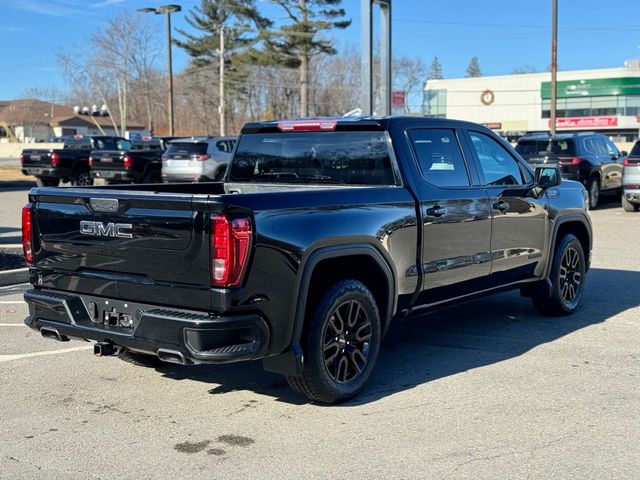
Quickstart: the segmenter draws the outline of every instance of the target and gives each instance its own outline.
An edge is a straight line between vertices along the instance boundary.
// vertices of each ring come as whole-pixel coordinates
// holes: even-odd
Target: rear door
[[[210,286],[209,251],[207,230],[208,206],[206,196],[148,192],[132,192],[113,190],[68,188],[70,189],[44,189],[30,198],[36,205],[35,217],[36,237],[35,260],[42,273],[41,285],[45,287],[152,303],[186,305],[181,299],[185,295],[191,307],[209,308],[208,290]]]
[[[614,189],[621,188],[622,184],[622,175],[623,167],[620,153],[616,146],[607,138],[603,136],[597,138],[602,157],[603,188],[608,189]]]
[[[423,221],[422,230],[422,251],[423,291],[418,303],[433,303],[454,296],[450,287],[456,285],[455,293],[462,295],[478,289],[478,282],[489,274],[491,265],[490,245],[491,225],[491,210],[485,189],[473,186],[477,181],[477,175],[469,169],[458,132],[451,128],[412,128],[407,132],[421,177],[417,183],[417,189]]]
[[[485,132],[469,129],[466,134],[477,167],[481,182],[489,198],[492,223],[491,234],[492,286],[529,278],[540,273],[536,267],[542,268],[542,254],[546,249],[546,243],[549,239],[545,196],[539,199],[533,188],[533,176],[506,147],[495,138]]]

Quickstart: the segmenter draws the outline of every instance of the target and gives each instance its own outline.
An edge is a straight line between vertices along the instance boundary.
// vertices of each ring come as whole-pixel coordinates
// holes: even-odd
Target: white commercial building
[[[550,72],[539,73],[452,79],[428,80],[425,85],[423,106],[425,115],[437,117],[466,120],[486,125],[505,137],[513,139],[525,133],[550,131]],[[619,141],[632,141],[638,138],[640,126],[640,65],[638,61],[628,61],[623,68],[615,68],[558,72],[556,128],[558,132],[587,130],[600,131]]]

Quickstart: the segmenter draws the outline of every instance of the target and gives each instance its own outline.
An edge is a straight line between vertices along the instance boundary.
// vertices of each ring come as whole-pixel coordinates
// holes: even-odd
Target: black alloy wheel
[[[580,256],[577,250],[572,247],[568,247],[564,253],[559,270],[559,274],[560,292],[563,300],[568,304],[574,303],[577,299],[583,277],[583,268],[580,272]]]
[[[363,390],[370,377],[380,349],[381,337],[381,321],[377,303],[370,290],[362,282],[352,279],[338,281],[319,298],[311,313],[300,343],[304,353],[304,363],[302,376],[287,376],[288,383],[295,391],[311,400],[329,404],[344,402],[354,397]]]
[[[77,170],[74,174],[71,180],[71,184],[75,186],[85,186],[92,185],[93,183],[89,170]]]
[[[549,275],[550,287],[543,281],[532,294],[532,299],[535,306],[541,313],[554,316],[568,315],[574,312],[578,307],[583,294],[586,276],[586,264],[584,251],[582,245],[576,236],[572,234],[566,234],[557,243]]]
[[[323,350],[324,354],[324,365],[332,379],[338,383],[345,383],[357,377],[365,368],[369,359],[372,324],[365,310],[360,302],[356,300],[348,300],[339,305],[333,312],[325,325]]]

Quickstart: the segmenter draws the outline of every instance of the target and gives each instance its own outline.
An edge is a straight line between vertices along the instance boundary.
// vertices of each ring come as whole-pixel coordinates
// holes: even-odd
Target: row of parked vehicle
[[[236,137],[194,137],[188,138],[166,137],[144,137],[131,141],[124,138],[111,136],[88,136],[76,135],[62,138],[63,148],[55,149],[24,149],[21,155],[22,170],[25,175],[35,176],[39,186],[57,186],[62,181],[78,186],[89,185],[96,179],[102,179],[107,183],[140,183],[218,181],[223,176],[236,140]]]
[[[143,183],[217,181],[223,177],[237,137],[146,137],[131,141],[120,137],[98,136],[75,136],[64,138],[63,148],[51,150],[33,149],[24,150],[21,156],[24,174],[35,176],[39,186],[56,186],[61,181],[77,185],[91,185],[94,179],[102,179],[108,183]],[[516,150],[531,166],[559,166],[564,178],[579,181],[588,189],[590,208],[595,209],[599,204],[601,195],[620,194],[624,211],[638,211],[640,207],[640,141],[635,144],[631,152],[620,151],[608,137],[599,133],[582,132],[559,134],[552,138],[549,134],[535,134],[522,137],[516,145]]]

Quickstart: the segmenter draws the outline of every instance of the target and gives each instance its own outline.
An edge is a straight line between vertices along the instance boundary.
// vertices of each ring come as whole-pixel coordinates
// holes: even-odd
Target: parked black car
[[[112,136],[90,136],[77,135],[63,138],[63,149],[24,149],[21,154],[22,172],[26,175],[35,175],[38,186],[57,186],[61,180],[77,186],[91,185],[93,182],[90,174],[89,157],[92,151],[117,150],[129,141],[123,138]]]
[[[161,183],[162,154],[167,148],[169,142],[178,137],[143,137],[120,145],[118,150],[102,150],[92,151],[89,160],[92,178],[104,179],[108,184],[123,183]]]
[[[589,193],[589,204],[592,209],[596,208],[601,194],[621,194],[622,186],[623,159],[627,152],[620,152],[616,146],[609,138],[602,134],[591,132],[581,132],[579,133],[561,133],[552,138],[549,134],[535,134],[524,136],[519,140],[515,149],[526,161],[534,167],[549,165],[560,167],[563,178],[579,181],[586,187]]]
[[[592,231],[586,204],[586,190],[578,182],[562,181],[557,167],[530,168],[506,142],[481,125],[457,121],[411,117],[384,118],[303,120],[246,124],[222,183],[131,185],[62,189],[34,188],[23,211],[23,240],[32,288],[24,294],[30,310],[25,323],[46,337],[64,341],[72,337],[95,340],[95,355],[119,355],[125,360],[148,364],[160,361],[187,364],[263,359],[265,369],[285,374],[292,388],[312,400],[330,403],[345,401],[364,389],[380,351],[382,339],[392,321],[482,294],[520,288],[544,314],[567,315],[578,309],[591,259]]]

